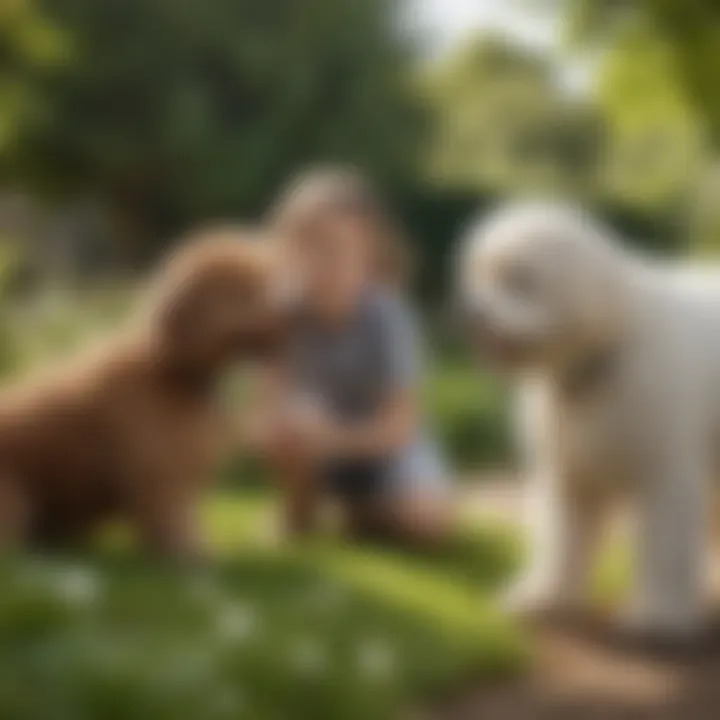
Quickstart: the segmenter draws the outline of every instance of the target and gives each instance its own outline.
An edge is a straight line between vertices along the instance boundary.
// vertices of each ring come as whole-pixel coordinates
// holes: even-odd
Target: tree
[[[606,182],[608,192],[636,205],[657,208],[684,201],[689,190],[700,173],[705,160],[707,139],[701,121],[688,98],[684,85],[675,67],[672,54],[665,42],[645,29],[638,28],[617,41],[608,49],[598,74],[597,101],[606,119],[610,138]]]
[[[306,162],[328,159],[360,162],[383,180],[407,176],[413,172],[421,121],[406,84],[406,70],[412,56],[407,42],[399,36],[394,23],[395,2],[374,0],[118,0],[37,0],[45,18],[69,37],[72,63],[30,72],[25,83],[44,103],[26,117],[12,151],[0,156],[7,178],[50,194],[88,194],[103,199],[128,229],[125,237],[136,242],[130,253],[136,260],[154,249],[150,237],[160,237],[184,224],[211,216],[257,212],[287,174]]]
[[[716,206],[706,200],[718,183],[707,180],[712,159],[720,146],[720,8],[715,0],[594,0],[563,1],[554,3],[565,11],[570,39],[584,52],[600,50],[598,101],[607,120],[611,137],[609,160],[608,186],[611,193],[634,205],[642,205],[656,215],[670,212],[676,224],[687,224],[682,238],[705,251],[712,243],[718,244],[717,219],[709,220],[708,208]]]
[[[620,43],[629,48],[634,42],[647,43],[650,37],[662,47],[667,56],[667,61],[693,110],[699,115],[715,147],[720,146],[720,8],[716,0],[579,0],[564,3],[570,18],[569,24],[571,33],[574,38],[585,43],[599,42],[606,46]]]
[[[9,153],[18,141],[27,118],[37,108],[40,98],[33,90],[30,78],[32,73],[60,65],[66,58],[66,47],[61,33],[39,13],[30,0],[4,0],[0,5],[0,153]]]
[[[597,181],[596,172],[602,151],[603,127],[592,107],[566,95],[559,86],[552,66],[546,58],[492,37],[479,37],[429,72],[425,80],[427,92],[438,118],[437,133],[430,162],[433,175],[444,183],[473,187],[535,188],[592,192]]]

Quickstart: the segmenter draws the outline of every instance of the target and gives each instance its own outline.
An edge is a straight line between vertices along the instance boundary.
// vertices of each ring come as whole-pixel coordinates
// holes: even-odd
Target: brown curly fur
[[[213,398],[213,387],[221,372],[237,358],[270,350],[281,320],[270,298],[274,274],[267,244],[248,240],[246,232],[228,231],[186,241],[166,264],[153,287],[148,306],[102,346],[74,360],[66,366],[20,382],[0,393],[0,543],[40,542],[51,546],[77,541],[104,520],[121,518],[132,522],[146,548],[168,555],[184,556],[198,552],[200,540],[195,518],[198,498],[223,447],[223,423]]]

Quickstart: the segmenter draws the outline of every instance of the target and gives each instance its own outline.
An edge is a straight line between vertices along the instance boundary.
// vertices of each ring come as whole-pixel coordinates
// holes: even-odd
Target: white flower
[[[56,572],[54,580],[54,587],[56,591],[65,602],[72,605],[89,605],[97,600],[101,590],[100,578],[95,571],[82,567],[67,567]]]
[[[380,638],[365,639],[360,645],[357,652],[357,661],[360,672],[365,676],[372,679],[380,679],[387,678],[393,674],[396,666],[396,657],[392,645],[388,642]]]
[[[260,626],[259,618],[255,610],[248,603],[232,603],[218,609],[215,616],[215,630],[220,639],[231,642],[239,642],[246,641],[258,633]]]
[[[293,668],[303,675],[317,675],[323,672],[326,668],[328,664],[328,656],[326,648],[318,641],[311,638],[298,639],[290,648],[289,653],[289,659]]]

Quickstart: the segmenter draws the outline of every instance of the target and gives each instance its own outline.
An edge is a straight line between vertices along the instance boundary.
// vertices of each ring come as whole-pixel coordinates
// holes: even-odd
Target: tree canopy
[[[577,191],[591,192],[596,189],[598,161],[603,145],[602,126],[592,107],[567,96],[560,87],[550,62],[538,54],[509,45],[506,41],[492,37],[477,37],[433,69],[425,79],[428,94],[436,111],[436,136],[430,161],[430,172],[441,181],[467,186],[566,190],[570,187]]]
[[[360,161],[381,179],[412,175],[423,120],[407,86],[412,49],[393,21],[397,3],[381,0],[262,0],[37,0],[11,0],[27,11],[21,25],[27,31],[36,15],[68,40],[67,61],[38,64],[21,58],[23,89],[43,101],[24,108],[12,145],[2,148],[0,164],[6,178],[43,193],[89,193],[107,199],[118,217],[157,232],[207,216],[255,212],[285,175],[304,163],[317,160]]]
[[[618,44],[623,47],[628,64],[632,61],[633,45],[640,53],[650,40],[663,49],[668,72],[672,75],[694,111],[700,116],[705,128],[716,147],[720,146],[720,13],[716,0],[629,0],[621,2],[609,2],[605,0],[578,0],[565,4],[569,14],[571,36],[584,43],[596,42],[606,46]],[[663,81],[662,75],[656,75],[657,80]]]

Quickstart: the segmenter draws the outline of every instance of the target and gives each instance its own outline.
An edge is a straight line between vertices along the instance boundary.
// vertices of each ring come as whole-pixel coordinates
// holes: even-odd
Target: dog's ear
[[[196,237],[192,236],[180,242],[172,254],[167,258],[151,297],[151,310],[153,331],[161,346],[164,354],[169,355],[174,363],[199,362],[202,354],[208,351],[217,313],[224,308],[218,293],[227,283],[226,277],[238,262],[239,240],[227,239],[212,233]]]
[[[299,292],[280,251],[269,241],[243,240],[243,236],[236,233],[228,240],[211,235],[210,240],[194,241],[180,249],[167,264],[155,289],[152,306],[153,328],[165,355],[173,364],[203,366],[241,357],[259,356],[277,346],[277,338],[287,323],[290,312],[298,302]]]
[[[187,277],[174,283],[170,282],[164,289],[155,310],[155,329],[164,351],[180,361],[189,361],[205,345],[204,338],[208,326],[206,309],[209,303],[209,287],[197,278]]]

